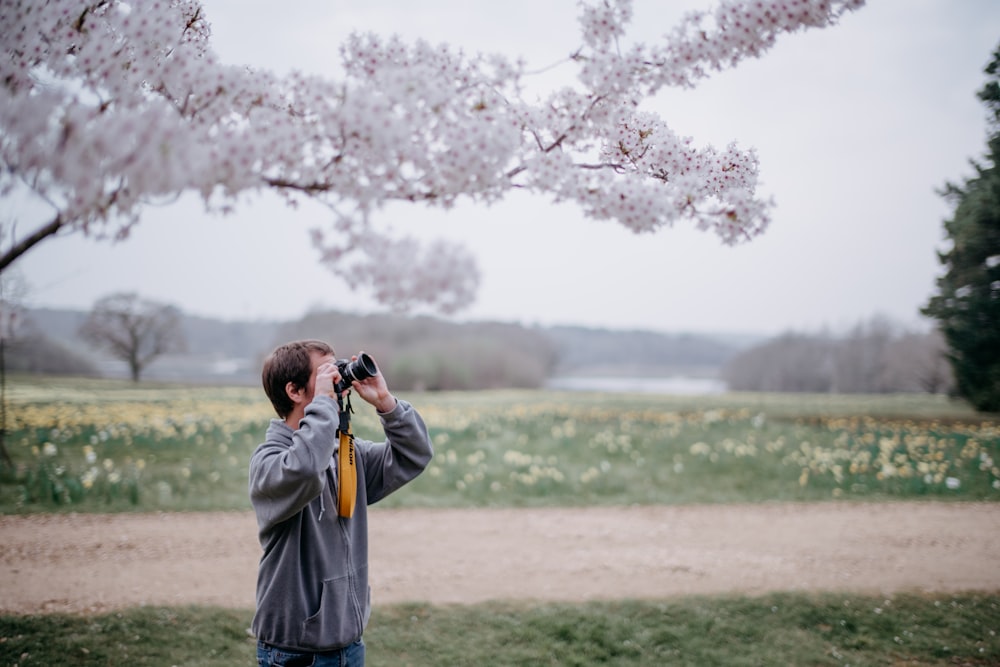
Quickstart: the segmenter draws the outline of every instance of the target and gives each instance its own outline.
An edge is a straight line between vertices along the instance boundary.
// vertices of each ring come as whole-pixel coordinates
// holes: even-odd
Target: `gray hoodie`
[[[352,644],[361,637],[370,615],[370,591],[368,583],[367,507],[412,480],[425,468],[434,453],[424,421],[408,402],[400,400],[390,414],[379,414],[387,441],[375,443],[355,438],[358,474],[357,502],[353,518],[338,517],[336,496],[337,402],[328,396],[318,396],[307,406],[297,431],[278,419],[271,420],[265,440],[252,455],[249,473],[249,493],[256,515],[263,554],[259,565],[255,616],[251,627],[258,639],[272,645],[294,651],[324,651]]]

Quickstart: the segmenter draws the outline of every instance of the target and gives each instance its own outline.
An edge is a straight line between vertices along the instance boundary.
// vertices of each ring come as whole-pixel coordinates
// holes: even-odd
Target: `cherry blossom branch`
[[[525,66],[499,55],[467,57],[446,46],[354,34],[340,48],[345,74],[339,79],[294,73],[285,77],[221,64],[210,47],[208,18],[198,0],[156,0],[141,7],[123,0],[50,0],[45,4],[11,1],[0,6],[0,192],[27,182],[38,196],[57,203],[55,218],[3,253],[3,268],[61,229],[120,238],[135,224],[148,201],[194,191],[215,209],[227,210],[243,192],[265,189],[299,194],[354,214],[334,216],[327,231],[315,237],[325,262],[352,285],[369,288],[386,304],[426,303],[447,310],[470,303],[477,274],[469,256],[445,244],[422,250],[416,242],[376,231],[370,213],[395,200],[448,208],[462,197],[489,206],[516,188],[576,205],[586,218],[614,221],[635,232],[651,232],[684,219],[730,243],[747,241],[767,229],[772,203],[757,196],[758,160],[753,150],[698,148],[656,115],[638,111],[640,104],[665,86],[690,87],[713,72],[765,53],[781,34],[831,25],[863,0],[722,0],[713,12],[691,12],[661,43],[626,45],[632,0],[589,0],[580,7],[581,44],[565,62],[578,71],[577,85],[556,90],[537,105],[522,99]]]
[[[55,216],[50,222],[36,229],[33,233],[21,240],[15,243],[0,256],[0,271],[6,269],[10,264],[36,245],[47,238],[56,234],[66,225],[59,214]]]

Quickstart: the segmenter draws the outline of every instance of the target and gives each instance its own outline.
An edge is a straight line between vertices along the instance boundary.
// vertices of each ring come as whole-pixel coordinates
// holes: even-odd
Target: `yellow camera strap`
[[[349,397],[345,411],[342,400],[339,396],[338,403],[340,407],[340,427],[338,431],[339,444],[338,457],[338,515],[349,519],[353,515],[357,498],[357,466],[355,453],[354,438],[350,428],[349,414],[352,410]]]
[[[354,439],[348,428],[346,433],[342,431],[339,435],[338,470],[338,514],[342,517],[352,517],[355,508],[357,495],[357,471],[355,455]]]

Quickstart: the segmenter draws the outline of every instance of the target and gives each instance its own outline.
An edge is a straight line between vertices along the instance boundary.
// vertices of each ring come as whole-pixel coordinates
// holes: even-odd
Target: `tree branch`
[[[2,271],[10,264],[20,256],[47,237],[55,235],[64,225],[61,214],[57,214],[55,218],[49,223],[40,228],[20,242],[16,243],[0,257],[0,271]]]

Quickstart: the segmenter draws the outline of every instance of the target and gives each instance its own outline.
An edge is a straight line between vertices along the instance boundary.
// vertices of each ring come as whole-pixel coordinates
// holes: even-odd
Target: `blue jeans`
[[[360,640],[343,648],[319,653],[299,653],[274,647],[259,641],[257,645],[257,659],[259,667],[364,667],[365,661],[365,644]]]

